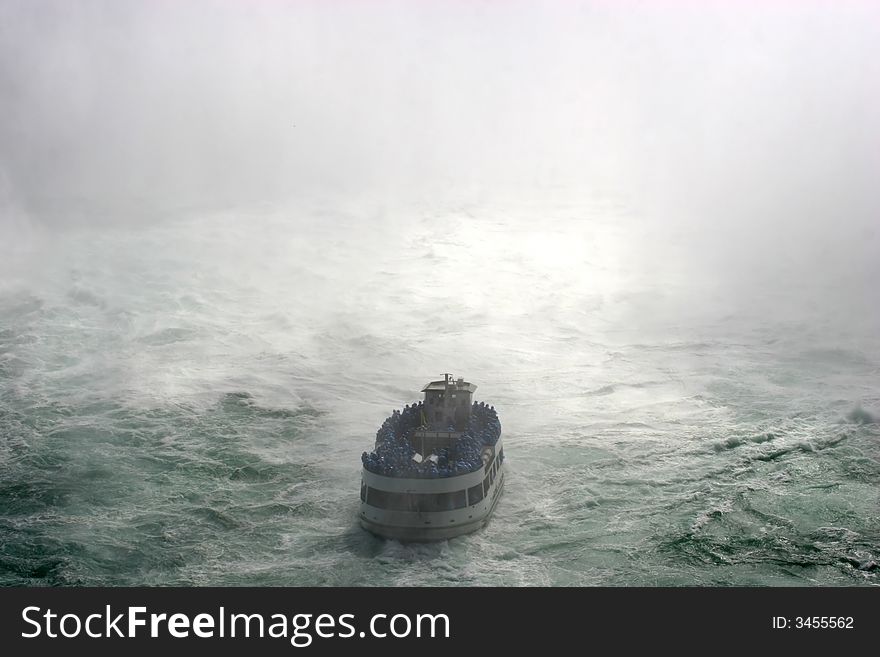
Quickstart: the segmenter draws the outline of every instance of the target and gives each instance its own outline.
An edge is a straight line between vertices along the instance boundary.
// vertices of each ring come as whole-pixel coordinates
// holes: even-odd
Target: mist
[[[478,186],[489,196],[517,187],[568,186],[608,189],[670,200],[749,196],[751,210],[821,187],[828,203],[858,197],[861,209],[871,200],[866,187],[877,165],[876,90],[878,10],[874,3],[772,3],[744,6],[739,3],[414,3],[396,2],[195,3],[87,2],[5,2],[2,10],[3,166],[12,188],[28,200],[49,196],[171,197],[200,202],[225,189],[236,200],[288,198],[317,187],[337,193]]]
[[[872,283],[880,276],[877,175],[880,170],[880,90],[872,81],[880,77],[880,11],[874,3],[711,3],[281,2],[5,2],[0,10],[0,242],[6,253],[45,244],[72,226],[153,225],[192,212],[268,209],[288,214],[288,229],[302,232],[302,215],[314,209],[351,211],[364,231],[386,223],[404,226],[427,207],[434,212],[519,215],[551,240],[545,247],[565,250],[559,226],[598,198],[626,208],[626,237],[614,243],[618,267],[638,278],[669,282],[643,294],[631,312],[643,318],[649,306],[671,317],[709,303],[713,314],[755,312],[877,321]],[[584,275],[581,259],[569,257],[571,279]]]

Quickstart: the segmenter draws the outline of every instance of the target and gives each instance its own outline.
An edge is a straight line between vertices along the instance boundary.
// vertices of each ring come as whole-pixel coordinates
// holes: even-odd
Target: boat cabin
[[[432,429],[439,431],[446,431],[451,430],[459,432],[465,430],[470,414],[473,401],[473,394],[478,386],[465,382],[463,378],[453,379],[452,375],[447,373],[444,380],[431,382],[421,390],[425,393],[424,406],[425,418],[428,426]]]
[[[477,387],[461,378],[456,379],[450,374],[446,372],[444,380],[430,382],[422,390],[425,394],[423,406],[423,427],[413,433],[413,446],[420,454],[427,454],[437,449],[448,447],[455,443],[467,427],[473,402],[473,394]]]

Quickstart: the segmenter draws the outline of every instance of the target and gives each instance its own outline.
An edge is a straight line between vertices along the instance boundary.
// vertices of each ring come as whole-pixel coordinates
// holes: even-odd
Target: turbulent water
[[[0,277],[0,584],[23,585],[874,585],[880,584],[880,423],[880,324],[865,267],[825,276],[819,245],[807,269],[785,245],[715,251],[725,236],[694,240],[610,198],[583,203],[383,207],[235,208],[222,213],[183,212],[144,221],[21,222],[15,244],[3,247]],[[361,455],[390,411],[418,398],[422,385],[448,371],[478,384],[476,399],[494,404],[503,424],[507,474],[504,494],[489,525],[476,534],[435,544],[407,545],[370,536],[357,526]]]

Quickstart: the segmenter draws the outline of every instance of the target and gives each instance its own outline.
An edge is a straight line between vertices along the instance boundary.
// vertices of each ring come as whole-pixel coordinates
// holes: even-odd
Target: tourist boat
[[[379,536],[404,541],[430,541],[446,539],[475,531],[486,523],[494,510],[503,486],[503,452],[500,421],[493,406],[472,401],[477,386],[447,373],[443,380],[430,382],[422,390],[425,399],[392,413],[378,430],[374,451],[362,455],[363,467],[361,489],[360,524],[368,531]]]

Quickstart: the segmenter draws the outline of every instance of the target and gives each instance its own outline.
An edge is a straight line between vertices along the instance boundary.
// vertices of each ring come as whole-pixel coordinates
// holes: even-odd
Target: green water
[[[3,263],[0,290],[0,583],[7,585],[876,585],[880,579],[880,427],[877,423],[880,325],[861,269],[845,280],[791,279],[783,261],[723,277],[708,275],[710,256],[687,258],[675,236],[633,222],[622,208],[599,203],[552,209],[536,217],[534,209],[413,210],[404,217],[278,209],[170,218],[145,227],[76,227],[36,231]],[[391,410],[416,399],[423,384],[449,370],[478,384],[477,398],[498,408],[504,431],[507,476],[504,494],[489,525],[476,534],[430,545],[404,545],[375,538],[357,527],[360,457]]]

